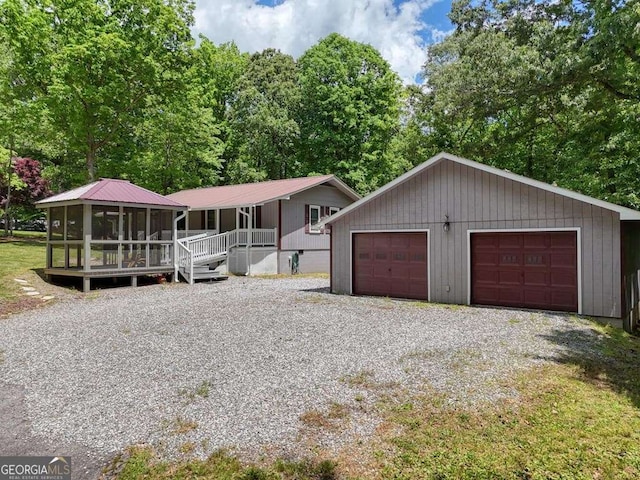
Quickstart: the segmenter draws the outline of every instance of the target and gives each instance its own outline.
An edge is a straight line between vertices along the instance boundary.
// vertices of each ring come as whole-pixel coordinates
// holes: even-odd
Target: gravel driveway
[[[358,298],[327,294],[328,280],[311,278],[279,279],[231,278],[223,283],[185,284],[107,290],[0,321],[0,420],[5,428],[0,431],[0,454],[71,452],[78,477],[95,477],[101,463],[130,444],[149,443],[169,458],[185,452],[203,456],[222,446],[234,446],[246,452],[268,447],[301,452],[301,432],[312,430],[309,412],[326,412],[331,405],[342,404],[352,413],[339,434],[319,432],[315,440],[331,449],[347,438],[370,433],[377,423],[374,408],[367,408],[384,389],[416,390],[428,385],[447,393],[452,402],[478,402],[515,394],[493,381],[524,367],[554,359],[592,335],[586,323],[569,316],[505,310],[442,306],[375,298]]]

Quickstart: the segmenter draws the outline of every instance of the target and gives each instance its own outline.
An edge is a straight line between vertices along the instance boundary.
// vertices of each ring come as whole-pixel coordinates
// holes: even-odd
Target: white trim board
[[[388,191],[407,181],[445,159],[476,169],[480,170],[514,181],[593,205],[619,213],[621,220],[640,220],[640,211],[635,210],[617,205],[549,184],[470,160],[447,153],[441,152],[433,157],[363,198],[348,206],[336,214],[326,219],[324,223],[330,224]]]
[[[349,294],[353,296],[353,234],[368,233],[427,233],[427,302],[431,302],[431,240],[430,229],[357,229],[349,231]]]
[[[471,235],[474,233],[516,233],[539,232],[576,232],[577,240],[577,273],[578,299],[578,314],[581,315],[583,311],[582,290],[582,239],[580,227],[555,227],[551,228],[533,228],[499,229],[467,229],[467,305],[471,305]]]

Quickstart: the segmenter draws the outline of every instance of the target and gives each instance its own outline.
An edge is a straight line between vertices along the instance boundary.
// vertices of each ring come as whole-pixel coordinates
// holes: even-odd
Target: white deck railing
[[[271,246],[277,246],[277,229],[237,229],[219,234],[212,234],[202,233],[184,238],[177,238],[176,243],[177,247],[176,256],[176,271],[180,269],[189,282],[193,284],[193,264],[206,264],[225,257],[230,249],[234,247]]]

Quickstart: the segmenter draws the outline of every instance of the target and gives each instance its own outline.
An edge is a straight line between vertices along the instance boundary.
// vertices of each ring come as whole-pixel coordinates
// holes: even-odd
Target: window
[[[338,207],[329,207],[329,216],[333,215],[341,210],[340,209],[339,207]]]
[[[318,224],[321,218],[321,206],[311,205],[309,207],[309,233],[320,233],[321,230]]]
[[[92,206],[92,227],[91,231],[93,240],[118,240],[118,229],[119,211],[118,207],[108,206]]]
[[[50,209],[49,216],[49,236],[50,240],[64,240],[64,229],[65,207],[54,207]]]
[[[146,239],[146,209],[138,208],[130,208],[128,207],[124,209],[123,221],[124,235],[124,240],[137,240],[141,241]]]
[[[67,207],[67,240],[81,240],[83,236],[83,205],[71,205]]]

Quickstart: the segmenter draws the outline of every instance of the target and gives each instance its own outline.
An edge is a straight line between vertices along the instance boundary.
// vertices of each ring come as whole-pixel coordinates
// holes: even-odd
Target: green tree
[[[229,113],[229,124],[231,131],[231,143],[235,153],[234,158],[227,163],[226,173],[227,181],[234,183],[294,177],[298,172],[296,161],[296,146],[300,131],[295,117],[301,100],[295,61],[292,57],[271,48],[251,56],[246,71],[238,81],[237,90],[231,102]]]
[[[399,78],[391,69],[389,65],[373,47],[350,40],[337,34],[331,34],[305,52],[298,61],[302,101],[299,114],[300,136],[299,150],[302,173],[335,173],[360,192],[367,193],[387,182],[407,167],[396,163],[390,154],[392,141],[399,128],[401,85]]]
[[[2,36],[9,42],[20,70],[20,77],[35,95],[43,99],[56,129],[62,133],[70,158],[83,158],[88,176],[92,180],[100,170],[99,156],[109,151],[112,162],[119,146],[130,146],[133,132],[150,97],[161,92],[179,90],[181,75],[187,66],[192,42],[189,28],[193,21],[193,2],[185,0],[79,0],[71,3],[60,0],[5,0],[0,7]]]
[[[442,42],[430,48],[425,70],[430,112],[421,116],[428,119],[428,143],[444,146],[460,154],[545,181],[551,182],[611,201],[638,207],[640,203],[634,184],[640,173],[640,139],[637,120],[639,97],[637,80],[640,66],[640,9],[636,3],[611,0],[588,0],[580,2],[563,2],[528,0],[496,0],[476,2],[461,0],[454,3],[450,17],[456,26],[455,32]]]
[[[167,97],[153,97],[144,111],[144,121],[138,126],[137,135],[139,155],[130,161],[125,168],[127,177],[136,183],[152,190],[165,194],[184,189],[217,184],[220,178],[224,145],[221,139],[221,126],[211,107],[207,103],[203,86],[195,76],[197,70],[191,69],[184,87],[178,94]]]

